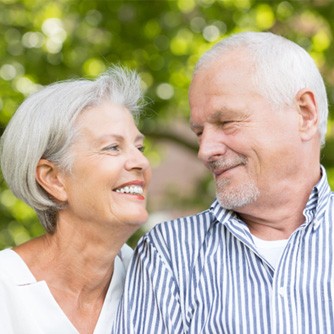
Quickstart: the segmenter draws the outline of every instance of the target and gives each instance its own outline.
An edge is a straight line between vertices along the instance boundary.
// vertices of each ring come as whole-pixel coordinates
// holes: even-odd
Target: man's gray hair
[[[0,154],[2,174],[12,192],[35,210],[41,223],[50,234],[55,231],[58,212],[63,206],[55,202],[52,198],[38,183],[35,176],[37,164],[41,158],[49,160],[67,172],[71,172],[72,156],[68,153],[76,134],[75,121],[84,110],[101,104],[106,101],[121,105],[127,108],[136,119],[141,110],[142,94],[140,78],[136,72],[119,66],[114,66],[94,80],[78,79],[54,83],[29,96],[20,106],[15,113],[6,128],[0,142]]]
[[[245,54],[254,66],[254,74],[253,78],[255,87],[257,87],[262,95],[272,101],[275,106],[280,107],[293,104],[297,93],[304,88],[308,88],[312,90],[315,96],[319,114],[319,130],[321,138],[321,145],[324,145],[327,128],[328,108],[328,103],[325,85],[322,77],[315,63],[310,55],[301,47],[295,43],[281,36],[268,32],[246,32],[233,35],[217,43],[201,57],[195,68],[194,75],[200,70],[204,68],[223,55],[238,48],[244,49]]]

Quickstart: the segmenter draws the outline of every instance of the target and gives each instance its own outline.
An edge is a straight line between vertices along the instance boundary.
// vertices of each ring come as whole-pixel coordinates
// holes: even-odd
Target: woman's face
[[[138,130],[130,113],[125,107],[107,102],[91,108],[82,113],[77,122],[79,133],[70,149],[73,157],[72,173],[64,175],[64,185],[67,196],[67,213],[84,222],[91,222],[109,226],[120,225],[128,225],[139,226],[147,220],[148,214],[146,209],[147,189],[151,176],[151,170],[148,160],[143,154],[143,145],[144,137]]]

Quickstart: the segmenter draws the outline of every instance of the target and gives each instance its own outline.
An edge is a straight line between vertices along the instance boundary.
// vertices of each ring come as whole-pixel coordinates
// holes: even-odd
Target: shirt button
[[[278,290],[279,295],[282,297],[284,297],[285,291],[284,287],[280,287]]]

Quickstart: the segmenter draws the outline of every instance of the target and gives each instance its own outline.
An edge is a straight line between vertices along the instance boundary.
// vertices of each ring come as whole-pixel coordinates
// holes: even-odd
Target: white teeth
[[[116,192],[121,193],[138,194],[140,195],[144,193],[143,188],[140,186],[130,185],[132,186],[126,186],[122,188],[116,189]]]

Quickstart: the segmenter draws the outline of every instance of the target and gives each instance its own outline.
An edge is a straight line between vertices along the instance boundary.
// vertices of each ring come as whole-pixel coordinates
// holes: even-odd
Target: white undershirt
[[[252,235],[253,240],[256,247],[261,256],[263,256],[271,265],[275,270],[280,259],[286,245],[288,241],[288,239],[280,240],[275,240],[271,241],[260,239]]]

